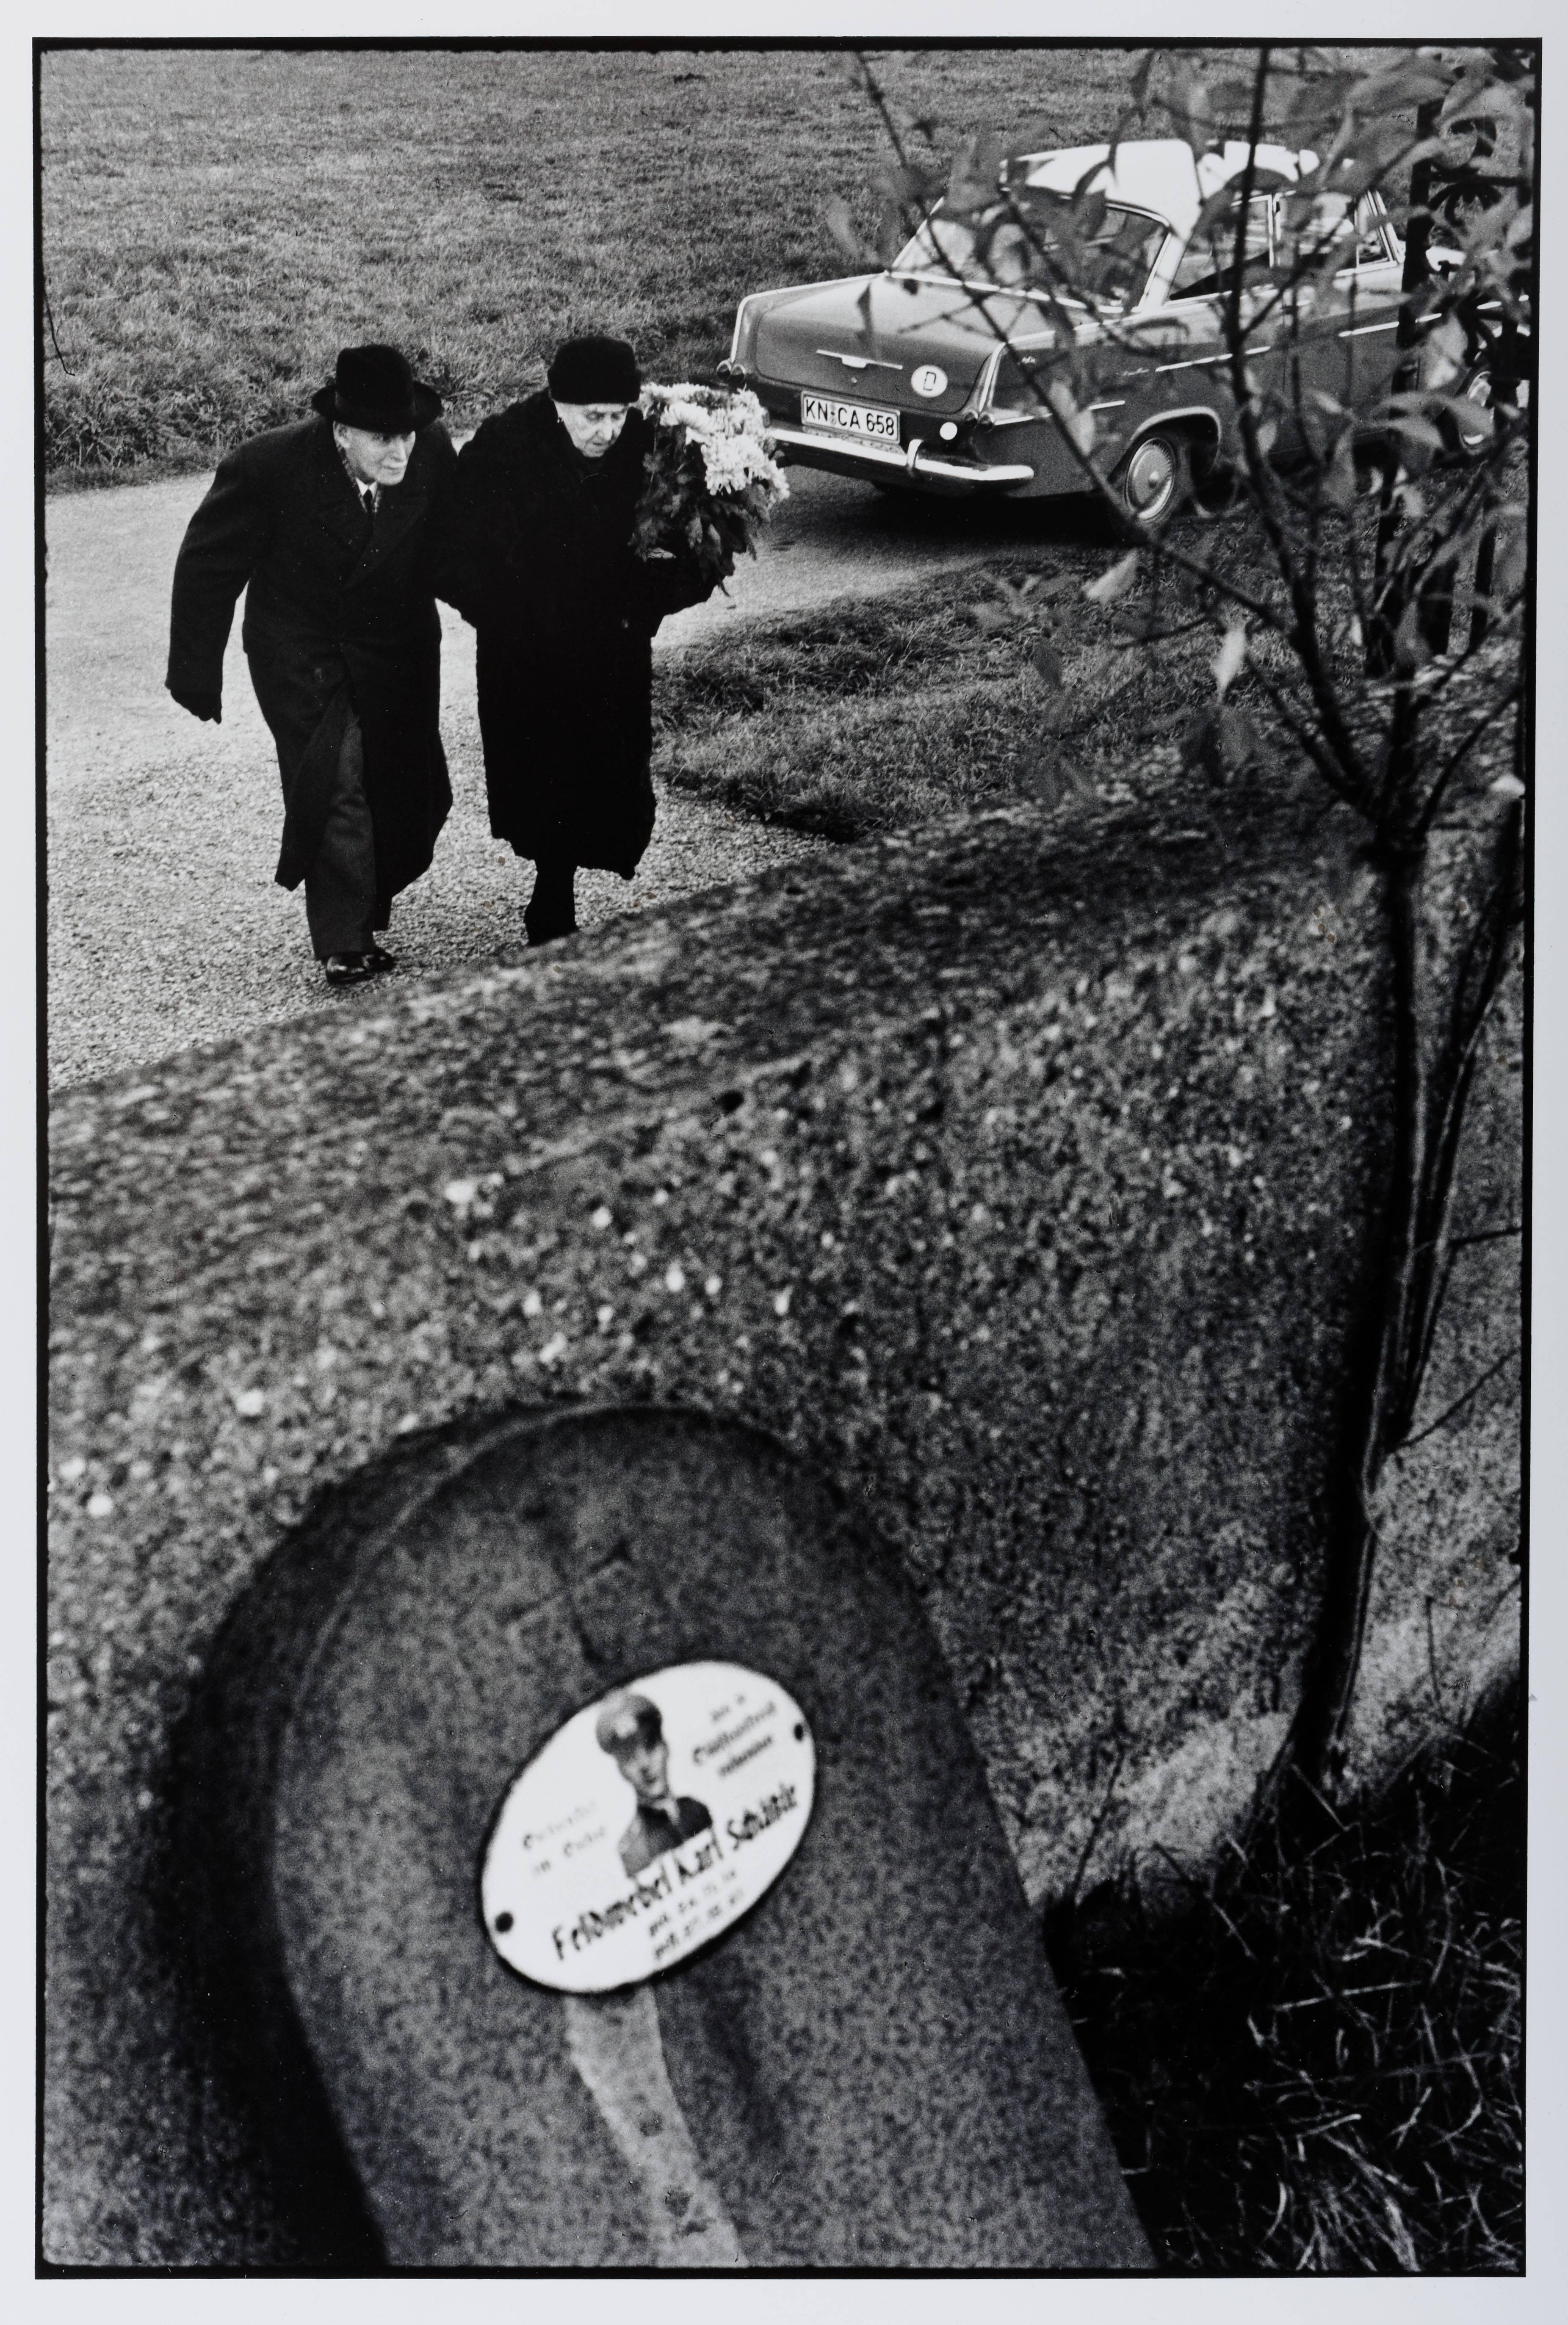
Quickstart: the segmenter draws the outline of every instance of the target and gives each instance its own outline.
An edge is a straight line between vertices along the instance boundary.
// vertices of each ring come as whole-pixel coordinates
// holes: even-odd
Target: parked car
[[[1127,515],[1147,525],[1164,520],[1196,476],[1234,451],[1234,408],[1225,375],[1221,313],[1230,283],[1198,224],[1205,202],[1243,171],[1248,149],[1239,143],[1196,158],[1186,141],[1164,139],[1097,145],[1024,156],[1008,164],[1005,190],[1029,228],[932,213],[886,272],[747,295],[740,303],[724,375],[759,394],[788,459],[918,493],[1041,497],[1084,491],[1085,476],[1043,399],[1068,336],[1062,301],[1029,278],[1029,245],[1048,251],[1075,190],[1087,188],[1106,197],[1093,245],[1107,293],[1072,312],[1072,339],[1090,358],[1095,394],[1080,397],[1114,448],[1113,487]],[[1251,347],[1264,366],[1293,341],[1304,384],[1358,403],[1390,381],[1395,366],[1404,250],[1378,195],[1313,197],[1313,239],[1342,245],[1343,265],[1294,327],[1265,271],[1303,221],[1285,207],[1317,157],[1267,144],[1257,148],[1242,261],[1253,313],[1273,305]],[[1480,373],[1462,391],[1483,404],[1489,386]],[[1234,243],[1229,221],[1218,235],[1222,250]],[[1489,423],[1478,411],[1474,445]]]

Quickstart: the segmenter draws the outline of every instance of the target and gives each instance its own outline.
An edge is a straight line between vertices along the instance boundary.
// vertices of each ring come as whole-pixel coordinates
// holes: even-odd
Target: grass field
[[[206,465],[236,437],[298,416],[342,344],[383,338],[404,346],[465,425],[542,380],[544,358],[563,333],[599,326],[630,336],[653,376],[705,374],[726,351],[736,303],[746,290],[845,272],[845,260],[821,222],[825,203],[839,195],[869,225],[872,172],[887,147],[833,51],[171,51],[99,50],[49,51],[42,60],[43,257],[53,341],[45,327],[46,459],[56,482],[87,484]],[[1062,144],[1109,132],[1133,51],[901,51],[879,67],[898,100],[959,132],[1040,117]]]
[[[868,229],[878,207],[871,180],[892,149],[833,50],[159,51],[105,48],[45,51],[41,65],[46,467],[56,485],[101,483],[209,465],[223,444],[298,415],[342,344],[388,338],[408,350],[463,427],[541,380],[547,353],[569,331],[603,326],[632,338],[654,377],[707,375],[727,348],[736,302],[747,290],[843,273],[848,263],[822,221],[835,197]],[[878,51],[875,67],[895,107],[930,122],[939,151],[978,128],[1010,133],[1027,121],[1040,143],[1069,144],[1110,134],[1124,104],[1136,47]]]

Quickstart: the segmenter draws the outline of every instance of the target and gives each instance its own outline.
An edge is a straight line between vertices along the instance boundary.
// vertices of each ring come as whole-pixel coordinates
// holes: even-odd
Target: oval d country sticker
[[[486,1851],[480,1876],[480,1904],[489,1941],[509,1967],[538,1983],[571,1992],[594,1992],[631,1985],[676,1963],[722,1932],[771,1886],[797,1848],[812,1810],[815,1748],[803,1712],[785,1690],[765,1677],[731,1663],[702,1662],[670,1667],[617,1690],[576,1713],[520,1774],[504,1799]]]

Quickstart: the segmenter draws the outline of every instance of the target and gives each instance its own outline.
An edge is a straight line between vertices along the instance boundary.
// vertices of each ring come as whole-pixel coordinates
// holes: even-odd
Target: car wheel
[[[1472,421],[1461,411],[1450,415],[1448,429],[1453,449],[1464,458],[1474,458],[1485,451],[1492,441],[1493,429],[1490,409],[1492,402],[1492,379],[1489,369],[1481,366],[1472,372],[1455,401],[1477,413]]]
[[[1152,528],[1163,523],[1186,498],[1190,486],[1189,458],[1184,440],[1176,433],[1156,431],[1142,437],[1116,472],[1110,485],[1124,514],[1140,527]]]

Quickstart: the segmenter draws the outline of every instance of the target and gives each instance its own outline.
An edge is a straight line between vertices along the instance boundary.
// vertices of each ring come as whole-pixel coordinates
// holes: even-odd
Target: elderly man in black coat
[[[574,871],[599,866],[630,880],[651,837],[655,812],[651,781],[651,640],[664,615],[706,597],[713,585],[680,552],[644,560],[630,543],[652,426],[635,407],[641,384],[633,348],[618,338],[592,335],[565,341],[550,364],[546,388],[486,421],[461,452],[437,552],[436,591],[476,627],[478,705],[492,831],[538,868],[524,922],[531,945],[575,931]]]
[[[389,921],[392,896],[427,869],[451,798],[439,726],[441,626],[431,585],[432,524],[457,462],[434,391],[418,382],[397,349],[376,345],[341,350],[333,379],[311,399],[316,417],[252,438],[226,457],[186,533],[175,570],[167,688],[199,719],[220,718],[223,661],[237,598],[249,586],[242,635],[256,697],[276,744],[285,804],[277,882],[287,889],[304,884],[311,945],[332,985],[354,984],[395,965],[376,939]]]

